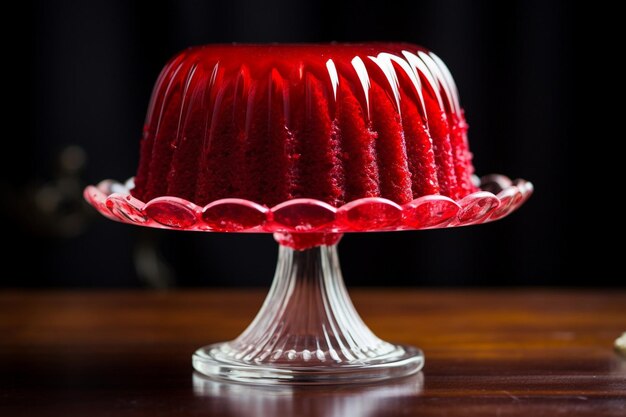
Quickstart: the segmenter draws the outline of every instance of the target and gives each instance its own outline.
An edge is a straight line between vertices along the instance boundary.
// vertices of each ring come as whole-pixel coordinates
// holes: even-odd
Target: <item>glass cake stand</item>
[[[337,244],[344,232],[415,230],[473,225],[492,221],[505,217],[523,204],[533,192],[532,183],[522,180],[513,181],[501,175],[491,175],[475,180],[480,190],[458,201],[439,195],[424,196],[401,206],[384,198],[366,198],[353,201],[338,208],[314,199],[293,199],[270,208],[247,200],[232,198],[215,201],[203,207],[177,197],[159,197],[145,203],[131,196],[130,191],[134,185],[132,179],[123,184],[108,180],[86,188],[84,194],[86,200],[102,214],[110,219],[136,225],[177,230],[225,232],[272,233],[279,244],[278,262],[272,286],[257,316],[243,333],[234,340],[204,346],[193,353],[192,366],[202,374],[215,378],[248,383],[299,384],[325,384],[367,382],[405,376],[418,372],[424,364],[424,356],[421,350],[411,346],[389,343],[378,338],[364,323],[353,306],[343,281],[337,251]]]

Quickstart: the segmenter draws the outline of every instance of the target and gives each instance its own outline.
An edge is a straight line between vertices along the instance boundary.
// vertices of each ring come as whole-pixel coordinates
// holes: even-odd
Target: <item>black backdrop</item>
[[[581,30],[576,11],[565,1],[472,2],[444,0],[384,2],[369,8],[365,2],[321,2],[232,0],[147,2],[115,1],[32,2],[19,29],[26,42],[19,44],[19,52],[28,54],[28,65],[12,65],[18,73],[9,79],[26,103],[28,119],[18,137],[5,138],[2,204],[5,235],[11,247],[4,257],[5,271],[0,286],[65,287],[232,285],[264,285],[270,282],[277,250],[270,235],[236,235],[185,233],[141,229],[104,220],[80,202],[80,187],[107,178],[124,179],[134,174],[142,125],[152,85],[166,59],[188,45],[219,42],[291,42],[397,40],[423,44],[438,54],[448,65],[457,82],[470,126],[470,139],[478,174],[497,172],[534,181],[536,193],[521,210],[505,220],[477,227],[438,231],[345,235],[340,248],[344,272],[350,285],[620,285],[614,254],[607,254],[589,221],[592,203],[581,197],[581,191],[592,191],[573,180],[605,168],[597,155],[583,143],[578,97],[584,73],[578,64],[581,55],[575,40]],[[608,208],[607,216],[618,208]]]

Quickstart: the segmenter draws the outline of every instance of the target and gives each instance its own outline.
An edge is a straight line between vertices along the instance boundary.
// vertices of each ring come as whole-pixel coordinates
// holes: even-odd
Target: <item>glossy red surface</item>
[[[141,156],[133,195],[144,202],[162,196],[179,197],[203,206],[220,199],[237,198],[252,201],[269,207],[298,198],[310,198],[338,207],[360,198],[381,197],[403,205],[425,195],[442,195],[458,200],[476,191],[470,179],[473,171],[466,133],[467,127],[453,80],[444,64],[433,54],[419,46],[400,43],[371,43],[367,44],[267,45],[212,45],[187,49],[174,57],[165,67],[157,81],[148,111],[141,147]]]

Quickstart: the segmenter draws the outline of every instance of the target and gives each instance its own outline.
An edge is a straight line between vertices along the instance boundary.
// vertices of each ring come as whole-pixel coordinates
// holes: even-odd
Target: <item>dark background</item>
[[[386,1],[369,8],[365,2],[232,1],[196,1],[138,2],[126,1],[69,1],[28,3],[14,39],[8,39],[20,55],[6,54],[16,75],[5,80],[26,102],[15,117],[27,117],[16,133],[5,132],[1,182],[5,243],[10,243],[3,260],[5,272],[0,286],[78,287],[236,285],[268,285],[275,265],[276,245],[270,235],[237,235],[186,233],[142,229],[105,220],[81,202],[81,188],[105,178],[126,179],[135,173],[140,133],[153,83],[166,59],[187,46],[218,42],[297,42],[398,40],[426,45],[446,62],[457,82],[470,126],[470,139],[478,174],[496,172],[532,180],[537,192],[521,210],[503,221],[477,227],[434,231],[345,235],[340,248],[344,272],[350,285],[620,285],[619,251],[603,245],[600,230],[611,229],[620,206],[594,199],[608,164],[592,144],[604,136],[588,136],[591,119],[580,99],[588,87],[606,83],[590,49],[584,49],[577,38],[588,29],[587,10],[576,10],[565,1],[478,2],[442,0],[395,2]]]

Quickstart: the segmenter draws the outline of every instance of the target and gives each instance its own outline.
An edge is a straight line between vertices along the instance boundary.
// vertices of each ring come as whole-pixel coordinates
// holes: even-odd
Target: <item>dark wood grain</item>
[[[0,295],[0,415],[5,416],[277,416],[493,416],[626,416],[626,359],[613,351],[613,340],[626,329],[626,291],[514,290],[473,291],[469,290],[354,290],[352,298],[365,320],[378,335],[390,341],[414,344],[426,351],[426,365],[421,375],[369,386],[286,388],[253,387],[214,382],[194,375],[190,363],[190,354],[201,345],[234,337],[249,323],[265,295],[262,291],[217,290],[164,293],[130,292],[6,292]]]

